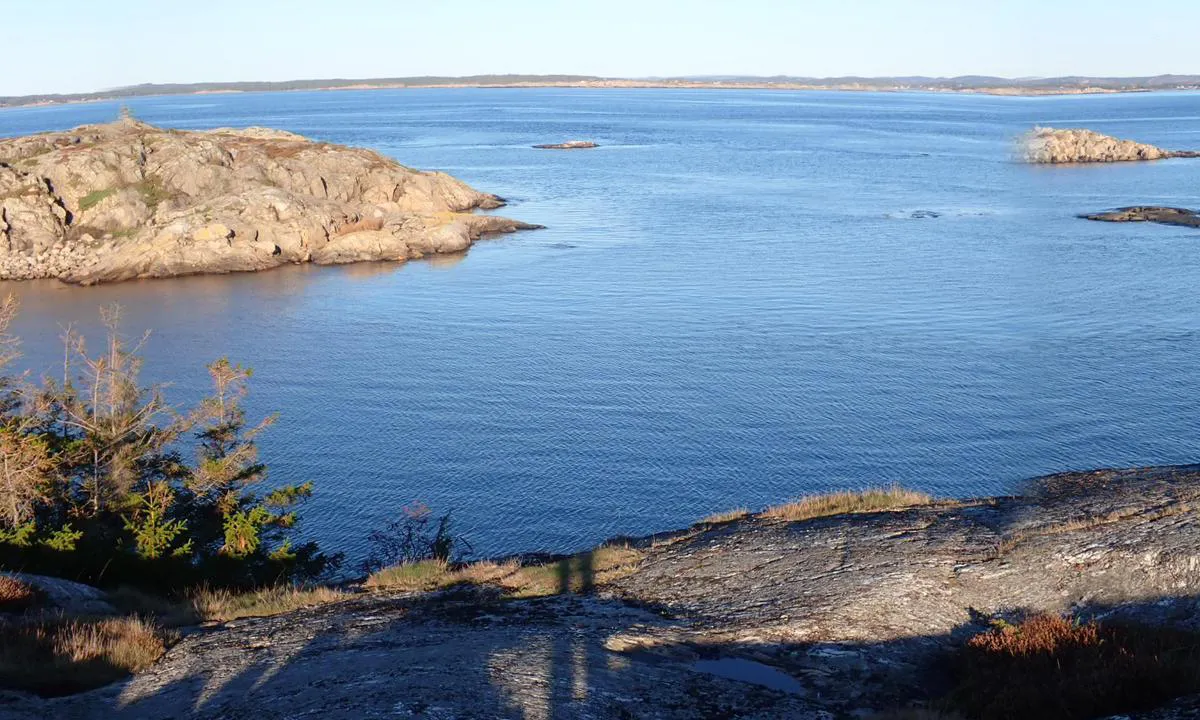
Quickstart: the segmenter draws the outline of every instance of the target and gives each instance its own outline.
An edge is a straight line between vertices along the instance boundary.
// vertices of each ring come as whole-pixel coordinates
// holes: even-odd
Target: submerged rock
[[[435,253],[462,252],[484,233],[507,232],[536,226],[495,216],[474,215],[472,210],[500,208],[505,202],[444,174],[410,169],[373,151],[311,141],[294,133],[260,128],[198,132],[166,130],[126,119],[111,124],[86,126],[67,131],[0,140],[0,279],[54,278],[84,284],[142,278],[269,269],[287,263],[341,263],[377,260],[402,261]]]
[[[1132,206],[1104,212],[1079,215],[1081,218],[1095,221],[1112,222],[1150,222],[1171,225],[1200,228],[1200,213],[1189,209],[1152,206]]]
[[[1058,129],[1047,127],[1036,127],[1021,140],[1021,154],[1026,162],[1037,164],[1097,163],[1152,160],[1179,157],[1200,157],[1200,152],[1166,150],[1152,145],[1111,137],[1086,129]]]
[[[532,146],[537,149],[557,149],[561,150],[582,149],[589,149],[599,147],[599,145],[590,141],[582,141],[577,140],[556,144],[542,144]]]

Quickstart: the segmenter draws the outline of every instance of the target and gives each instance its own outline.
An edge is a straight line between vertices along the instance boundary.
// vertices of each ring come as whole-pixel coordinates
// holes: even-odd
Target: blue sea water
[[[372,147],[410,166],[443,170],[511,201],[504,213],[548,228],[481,242],[464,257],[391,265],[315,268],[77,288],[50,282],[0,284],[21,296],[27,368],[52,371],[61,352],[57,329],[70,323],[95,333],[100,305],[121,302],[128,332],[152,329],[146,376],[174,382],[167,397],[185,403],[204,390],[204,362],[224,354],[256,368],[251,411],[281,417],[261,442],[275,482],[314,481],[318,492],[303,513],[306,533],[357,555],[370,531],[413,500],[453,513],[478,554],[581,548],[615,534],[639,534],[682,526],[712,511],[778,502],[803,493],[897,482],[947,497],[1012,492],[1031,475],[1104,466],[1194,462],[1200,458],[1200,231],[1160,226],[1088,223],[1074,214],[1139,202],[1196,207],[1200,162],[1183,160],[1090,167],[1030,167],[1013,161],[1013,138],[1034,125],[1080,126],[1170,147],[1200,149],[1200,93],[1011,98],[960,95],[697,90],[433,89],[156,97],[126,101],[141,120],[176,128],[266,125],[329,141]],[[0,136],[115,119],[115,102],[0,110]],[[578,138],[598,141],[594,151],[547,152],[529,145]]]

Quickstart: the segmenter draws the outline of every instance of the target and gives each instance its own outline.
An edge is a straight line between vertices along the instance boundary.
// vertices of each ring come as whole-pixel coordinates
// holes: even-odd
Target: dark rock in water
[[[910,216],[913,219],[929,219],[938,218],[942,215],[937,212],[928,210],[918,210],[911,213]]]
[[[1080,215],[1079,217],[1090,220],[1109,222],[1152,222],[1162,224],[1191,227],[1200,227],[1200,213],[1189,209],[1151,206],[1132,206],[1104,212]]]
[[[569,141],[569,142],[554,144],[542,144],[532,146],[537,149],[557,149],[561,150],[582,149],[589,149],[599,147],[598,144],[590,141]]]

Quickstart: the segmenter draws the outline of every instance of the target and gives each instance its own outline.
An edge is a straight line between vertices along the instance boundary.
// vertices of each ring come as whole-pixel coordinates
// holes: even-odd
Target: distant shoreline
[[[201,95],[264,92],[461,88],[503,88],[725,89],[910,93],[919,92],[1025,97],[1200,90],[1200,76],[1163,76],[1152,78],[1063,78],[1039,80],[1008,80],[1001,78],[847,78],[830,79],[750,78],[704,79],[675,78],[644,80],[574,76],[478,76],[459,78],[410,78],[351,80],[308,80],[273,82],[166,84],[146,84],[90,93],[33,95],[0,97],[0,108],[46,106],[136,99],[140,97],[179,95]]]

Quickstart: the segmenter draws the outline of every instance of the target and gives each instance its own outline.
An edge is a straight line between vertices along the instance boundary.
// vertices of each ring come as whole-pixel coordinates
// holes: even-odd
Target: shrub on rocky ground
[[[949,698],[952,705],[969,717],[985,720],[1083,720],[1153,708],[1179,696],[1200,691],[1200,635],[1171,629],[1110,623],[1088,622],[1048,615],[1036,615],[1016,624],[1001,623],[969,640],[956,664],[959,672],[957,687]]]
[[[18,355],[19,340],[8,332],[18,307],[12,296],[0,302],[0,459],[0,566],[110,586],[126,584],[165,593],[202,585],[247,589],[271,583],[310,580],[336,564],[337,558],[323,555],[315,544],[296,542],[297,510],[313,491],[310,483],[263,489],[267,468],[258,460],[257,437],[273,423],[273,417],[251,424],[242,408],[252,371],[222,358],[208,365],[213,393],[189,410],[168,405],[159,386],[145,386],[140,380],[142,340],[130,341],[120,333],[118,307],[101,312],[110,331],[99,353],[90,350],[82,337],[68,330],[60,378],[33,382],[25,375],[5,374]]]
[[[0,575],[0,613],[8,613],[21,612],[36,606],[41,599],[41,594],[32,586],[13,577],[6,575]]]

